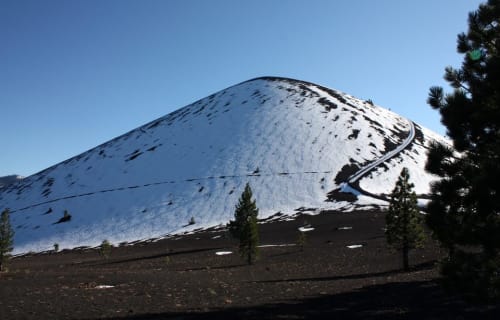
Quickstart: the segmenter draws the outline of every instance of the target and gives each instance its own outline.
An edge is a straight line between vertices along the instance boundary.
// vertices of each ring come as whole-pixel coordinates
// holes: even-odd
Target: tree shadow
[[[224,249],[226,247],[213,247],[209,248],[193,249],[188,250],[167,252],[153,255],[136,257],[123,259],[110,259],[109,261],[105,261],[97,263],[90,263],[88,264],[94,266],[103,265],[111,265],[125,263],[140,261],[150,260],[180,255],[196,253],[211,251]]]
[[[176,271],[193,271],[212,270],[221,270],[232,269],[237,268],[250,266],[247,264],[241,263],[239,264],[227,265],[221,266],[217,266],[213,267],[211,266],[194,268],[191,268],[179,270]]]
[[[302,250],[300,249],[296,249],[298,250],[289,251],[281,253],[273,254],[269,255],[270,259],[272,257],[279,257],[293,255],[299,254],[303,253],[306,249]]]
[[[397,274],[401,273],[405,273],[415,271],[429,270],[434,269],[436,264],[437,260],[430,261],[412,266],[409,271],[405,271],[402,269],[395,269],[381,272],[360,274],[356,274],[340,276],[317,277],[309,278],[294,278],[282,279],[268,280],[250,281],[256,283],[270,283],[293,282],[307,282],[324,281],[347,280],[365,279],[367,278],[388,276]]]
[[[169,312],[157,314],[143,314],[112,318],[107,319],[127,320],[192,319],[196,320],[205,319],[305,319],[414,319],[500,319],[500,306],[472,306],[455,297],[447,297],[435,281],[418,281],[413,282],[388,283],[379,285],[371,285],[354,291],[271,304],[247,307],[236,307],[214,310],[206,312]]]

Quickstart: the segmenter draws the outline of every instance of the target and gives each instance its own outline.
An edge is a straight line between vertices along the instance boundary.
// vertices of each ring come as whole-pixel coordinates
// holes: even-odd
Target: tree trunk
[[[408,245],[405,244],[403,247],[402,253],[403,255],[403,265],[404,271],[409,271],[409,258],[408,260],[409,249]]]

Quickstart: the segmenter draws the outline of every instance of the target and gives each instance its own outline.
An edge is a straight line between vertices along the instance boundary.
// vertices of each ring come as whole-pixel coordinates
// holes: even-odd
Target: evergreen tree
[[[252,264],[256,259],[258,255],[258,247],[259,240],[257,219],[258,211],[255,200],[252,200],[252,191],[249,184],[247,183],[236,207],[234,215],[236,220],[229,222],[229,229],[233,237],[239,239],[239,252],[242,257],[246,259],[248,264]]]
[[[101,244],[99,250],[100,255],[106,259],[108,259],[111,253],[111,250],[113,246],[106,238]]]
[[[401,251],[404,270],[409,270],[409,264],[408,255],[410,250],[421,246],[424,239],[424,233],[421,215],[418,208],[416,195],[413,189],[414,185],[409,182],[409,173],[407,168],[403,168],[392,192],[389,208],[386,217],[386,238],[389,245]]]
[[[10,257],[10,253],[13,249],[13,242],[14,232],[10,224],[10,214],[8,209],[6,209],[1,213],[0,222],[0,271],[3,271],[5,265]]]
[[[442,265],[443,282],[450,289],[460,291],[470,298],[489,299],[500,299],[500,164],[500,32],[500,0],[491,0],[479,6],[478,10],[469,14],[468,21],[468,32],[458,34],[457,51],[464,56],[461,69],[445,68],[445,78],[455,90],[451,93],[445,95],[441,87],[431,87],[428,102],[432,107],[440,112],[442,123],[447,127],[447,134],[453,141],[453,149],[436,143],[431,146],[426,167],[428,171],[439,176],[439,180],[432,185],[432,197],[428,207],[427,221],[436,238],[448,249],[449,254]]]
[[[297,240],[297,244],[300,248],[300,251],[304,251],[304,247],[305,247],[307,241],[307,237],[305,232],[301,231],[299,231],[299,234]]]

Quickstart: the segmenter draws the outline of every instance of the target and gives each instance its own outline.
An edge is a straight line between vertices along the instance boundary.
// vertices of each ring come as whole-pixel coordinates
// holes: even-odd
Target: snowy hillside
[[[338,189],[347,178],[361,168],[392,152],[381,164],[370,169],[355,182],[364,190],[374,194],[389,193],[402,167],[409,167],[417,193],[426,193],[433,177],[424,172],[426,146],[430,140],[443,138],[385,109],[343,93],[306,82],[279,78],[259,78],[242,83],[207,97],[90,150],[8,187],[0,192],[0,204],[11,209],[15,235],[15,253],[48,250],[57,242],[61,248],[99,245],[105,238],[114,243],[159,237],[188,230],[225,223],[232,217],[237,200],[247,182],[251,184],[262,219],[278,213],[293,214],[302,208],[322,209],[333,208],[349,209],[352,204],[327,198],[330,191]],[[359,203],[370,204],[372,198],[360,196]],[[71,216],[69,221],[60,220],[67,209]],[[192,216],[196,223],[187,225]]]

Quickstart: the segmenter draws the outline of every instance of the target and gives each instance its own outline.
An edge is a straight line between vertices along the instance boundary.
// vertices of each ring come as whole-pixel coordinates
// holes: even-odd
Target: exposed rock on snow
[[[6,176],[0,177],[0,190],[3,188],[7,187],[9,185],[22,180],[24,177],[17,175],[10,175]]]

